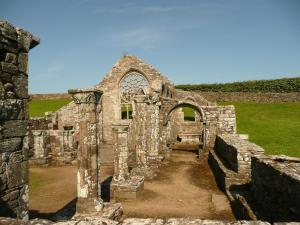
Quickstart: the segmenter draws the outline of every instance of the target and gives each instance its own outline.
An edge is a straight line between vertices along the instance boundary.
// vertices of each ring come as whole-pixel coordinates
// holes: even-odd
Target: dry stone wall
[[[253,157],[251,166],[252,178],[251,191],[258,207],[260,207],[263,212],[261,214],[263,218],[269,221],[296,221],[300,222],[300,158],[282,157],[276,157],[266,156],[264,157]]]
[[[259,93],[237,92],[195,92],[202,96],[209,101],[214,102],[247,102],[268,103],[273,103],[292,102],[300,102],[300,94],[299,92],[289,93]]]
[[[28,117],[27,105],[28,99],[28,54],[29,50],[39,43],[39,39],[23,29],[13,27],[10,23],[4,21],[0,21],[0,216],[10,216],[24,219],[28,219],[28,139],[27,135]]]

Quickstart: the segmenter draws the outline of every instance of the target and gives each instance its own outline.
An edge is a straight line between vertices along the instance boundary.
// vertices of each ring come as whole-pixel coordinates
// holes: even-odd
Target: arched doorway
[[[205,115],[201,107],[197,103],[186,101],[188,102],[179,102],[170,106],[166,112],[164,120],[164,124],[165,128],[167,143],[168,146],[172,146],[173,149],[177,147],[181,148],[184,146],[185,149],[195,150],[200,155],[205,146]]]

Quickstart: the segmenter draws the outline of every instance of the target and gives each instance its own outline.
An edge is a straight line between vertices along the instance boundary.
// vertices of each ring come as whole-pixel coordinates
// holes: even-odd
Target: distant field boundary
[[[299,92],[289,93],[263,93],[241,92],[207,92],[195,91],[209,101],[214,102],[246,102],[267,103],[299,103],[300,101],[300,94]]]
[[[215,92],[250,92],[255,93],[259,92],[268,93],[285,93],[300,92],[300,77],[296,77],[292,78],[287,78],[268,80],[255,80],[238,82],[228,83],[201,84],[186,84],[176,85],[176,88],[188,91],[192,91]]]
[[[33,100],[47,100],[64,99],[71,99],[71,95],[67,93],[50,93],[48,94],[30,94],[30,99]]]

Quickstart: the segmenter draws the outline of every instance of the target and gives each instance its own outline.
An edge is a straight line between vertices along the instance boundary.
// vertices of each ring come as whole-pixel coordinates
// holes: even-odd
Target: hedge
[[[248,81],[229,83],[204,84],[188,84],[176,85],[175,88],[189,91],[193,91],[216,92],[273,92],[277,93],[296,92],[300,92],[300,76],[295,78],[286,78],[270,80],[258,80]]]

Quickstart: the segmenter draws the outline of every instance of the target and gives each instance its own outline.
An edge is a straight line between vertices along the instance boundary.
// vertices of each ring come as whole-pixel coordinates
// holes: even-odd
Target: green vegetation
[[[182,110],[184,114],[184,121],[195,121],[195,112],[192,108],[188,107],[184,106],[186,107],[182,107]]]
[[[300,103],[243,103],[239,102],[229,103],[220,103],[223,104],[231,104],[235,105],[237,117],[237,125],[238,133],[244,134],[249,134],[249,140],[263,147],[266,154],[277,155],[284,154],[290,156],[300,157]]]
[[[300,92],[300,76],[295,78],[287,78],[271,80],[259,80],[239,82],[230,83],[208,84],[190,84],[176,85],[176,88],[185,90],[190,91],[196,91],[219,92],[273,92],[277,93],[294,92]]]
[[[56,99],[52,100],[33,100],[29,102],[29,113],[30,117],[40,117],[44,116],[44,113],[48,111],[55,111],[62,107],[63,106],[68,104],[68,103],[72,101],[69,99]]]

